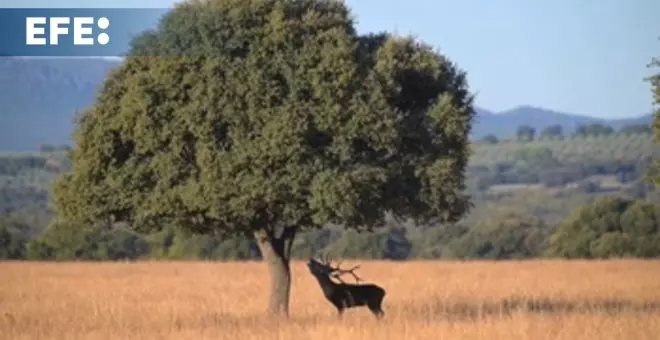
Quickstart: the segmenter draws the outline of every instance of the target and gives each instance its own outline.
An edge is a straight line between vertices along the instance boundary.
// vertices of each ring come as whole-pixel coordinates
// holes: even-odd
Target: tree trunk
[[[291,254],[291,247],[295,237],[296,227],[285,227],[279,232],[268,230],[262,230],[255,232],[255,237],[263,259],[268,266],[271,281],[268,307],[268,311],[271,315],[289,317],[289,306],[291,283],[290,258]]]

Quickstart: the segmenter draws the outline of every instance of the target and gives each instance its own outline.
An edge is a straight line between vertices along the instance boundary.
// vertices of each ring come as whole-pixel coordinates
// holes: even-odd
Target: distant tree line
[[[538,132],[534,127],[527,125],[522,125],[518,127],[516,131],[515,140],[521,142],[531,142],[537,140],[560,140],[570,136],[574,138],[581,138],[593,136],[605,136],[615,134],[652,134],[653,130],[651,124],[631,124],[623,126],[617,131],[611,126],[601,123],[579,124],[571,134],[567,134],[563,127],[558,124],[550,125]],[[481,139],[481,142],[489,144],[496,144],[500,141],[494,134],[488,134]]]
[[[403,260],[412,259],[519,259],[545,257],[560,258],[615,258],[628,257],[651,258],[660,256],[660,206],[643,200],[613,196],[603,196],[586,205],[577,208],[557,226],[549,225],[537,217],[512,211],[506,211],[470,226],[461,223],[448,225],[413,227],[409,224],[389,220],[386,226],[373,233],[360,233],[331,226],[302,234],[293,245],[293,258],[303,259],[315,255],[321,251],[347,258]],[[27,222],[10,218],[0,219],[0,259],[53,260],[93,260],[182,259],[232,260],[253,260],[261,258],[258,248],[251,235],[224,237],[220,235],[203,235],[187,233],[173,225],[151,234],[140,234],[120,225],[109,228],[89,228],[52,222],[44,231],[36,235]]]

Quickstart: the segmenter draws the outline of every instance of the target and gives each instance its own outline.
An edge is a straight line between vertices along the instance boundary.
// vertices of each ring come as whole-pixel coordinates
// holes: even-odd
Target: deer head
[[[361,266],[357,265],[352,268],[348,269],[342,269],[340,266],[343,260],[339,260],[335,266],[333,266],[330,259],[326,256],[321,255],[318,259],[310,258],[308,264],[309,269],[313,274],[322,275],[334,278],[343,283],[345,282],[340,277],[344,275],[349,274],[354,278],[356,282],[360,282],[361,278],[354,272]]]

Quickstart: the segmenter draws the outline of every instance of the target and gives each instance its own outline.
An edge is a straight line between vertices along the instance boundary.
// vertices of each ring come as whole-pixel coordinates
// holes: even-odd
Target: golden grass
[[[563,340],[658,339],[660,335],[660,261],[622,260],[591,262],[539,261],[488,263],[409,262],[405,263],[377,262],[364,263],[360,272],[364,279],[381,284],[388,292],[384,302],[385,318],[380,323],[374,320],[366,308],[347,311],[343,320],[337,320],[335,311],[324,299],[316,283],[301,262],[295,262],[291,320],[285,322],[268,319],[264,314],[268,284],[267,268],[261,263],[151,262],[131,263],[0,263],[0,338],[5,339],[349,339],[506,339]]]

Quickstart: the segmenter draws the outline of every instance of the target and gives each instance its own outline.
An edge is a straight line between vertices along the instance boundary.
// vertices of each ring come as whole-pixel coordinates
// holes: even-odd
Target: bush
[[[652,204],[644,201],[617,197],[603,197],[576,210],[561,223],[549,239],[546,254],[553,257],[576,258],[646,257],[655,257],[660,256],[660,249],[658,223],[660,223],[660,205]]]
[[[544,223],[536,218],[513,212],[506,212],[494,219],[479,223],[456,241],[448,245],[447,253],[459,258],[512,259],[519,259],[536,257],[542,254],[546,239],[547,229]]]

